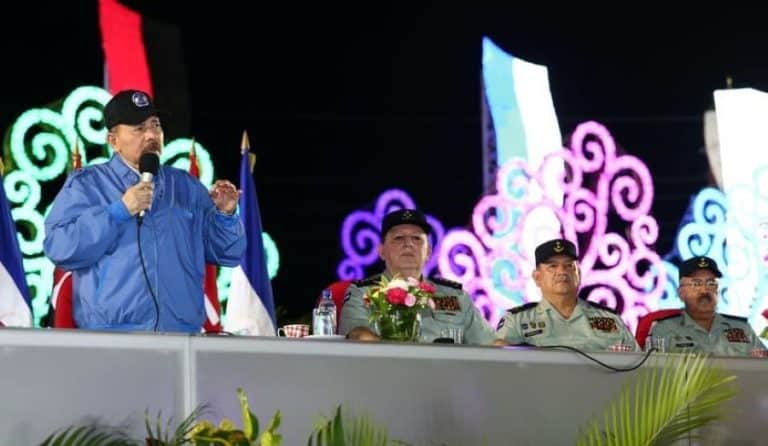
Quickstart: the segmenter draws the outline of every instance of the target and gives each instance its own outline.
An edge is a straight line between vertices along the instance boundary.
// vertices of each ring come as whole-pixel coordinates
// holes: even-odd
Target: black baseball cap
[[[699,270],[706,269],[712,271],[717,278],[722,277],[722,274],[718,267],[717,263],[712,258],[704,256],[699,256],[688,259],[679,266],[679,278],[682,279],[682,278],[690,275]]]
[[[421,227],[428,235],[432,232],[432,228],[427,221],[425,215],[421,212],[415,209],[401,209],[389,213],[382,219],[381,235],[382,239],[386,236],[387,232],[395,226],[402,224],[412,224]]]
[[[554,239],[540,244],[535,250],[535,261],[537,266],[541,263],[545,262],[551,258],[558,255],[562,255],[570,257],[575,260],[579,258],[578,257],[575,245],[570,241],[563,239]]]
[[[151,116],[163,117],[168,115],[163,111],[157,109],[150,95],[145,92],[138,90],[123,90],[114,95],[106,105],[104,109],[104,121],[106,129],[111,129],[118,124],[135,125],[142,123]]]

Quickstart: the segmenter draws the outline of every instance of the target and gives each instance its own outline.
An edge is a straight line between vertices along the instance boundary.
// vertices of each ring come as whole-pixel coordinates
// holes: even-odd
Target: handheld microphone
[[[153,178],[157,173],[159,169],[159,156],[153,152],[145,152],[140,156],[139,163],[139,169],[141,176],[141,182],[152,182]],[[138,219],[139,223],[141,223],[146,210],[142,210],[139,214]]]

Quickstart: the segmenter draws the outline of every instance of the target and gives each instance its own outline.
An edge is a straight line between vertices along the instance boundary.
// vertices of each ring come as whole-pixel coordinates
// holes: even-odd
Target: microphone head
[[[145,152],[140,156],[139,163],[139,173],[149,173],[156,176],[159,169],[160,162],[157,153],[151,152]]]

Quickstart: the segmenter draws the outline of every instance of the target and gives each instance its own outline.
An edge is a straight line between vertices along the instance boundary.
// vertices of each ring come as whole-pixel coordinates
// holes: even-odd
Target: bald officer
[[[504,343],[516,345],[525,344],[536,346],[550,346],[561,345],[573,347],[585,351],[606,351],[614,349],[618,350],[639,351],[639,346],[618,315],[610,308],[577,298],[580,284],[580,274],[576,249],[573,243],[564,239],[554,239],[539,245],[535,251],[536,267],[532,274],[535,282],[541,291],[542,298],[540,302],[533,302],[511,309],[500,322],[497,332],[498,343]]]

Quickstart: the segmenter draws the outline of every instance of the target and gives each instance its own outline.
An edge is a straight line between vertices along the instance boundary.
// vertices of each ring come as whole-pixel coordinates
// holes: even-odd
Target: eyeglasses
[[[718,281],[713,279],[707,280],[706,281],[698,279],[693,279],[685,283],[681,283],[680,286],[688,286],[696,288],[706,287],[707,288],[717,288],[719,285]]]

